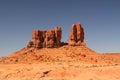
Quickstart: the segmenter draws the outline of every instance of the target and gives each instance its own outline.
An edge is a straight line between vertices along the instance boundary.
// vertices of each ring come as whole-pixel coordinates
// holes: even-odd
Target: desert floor
[[[94,51],[90,49],[85,46],[74,46],[74,47],[66,45],[59,48],[45,48],[37,50],[33,48],[28,49],[24,48],[5,57],[1,57],[0,60],[0,80],[120,80],[120,54],[114,53],[99,54]]]
[[[120,80],[120,64],[86,64],[88,63],[84,64],[83,64],[79,62],[73,62],[75,63],[71,62],[43,62],[39,63],[31,63],[33,64],[29,63],[25,64],[21,63],[17,64],[0,64],[0,80]]]

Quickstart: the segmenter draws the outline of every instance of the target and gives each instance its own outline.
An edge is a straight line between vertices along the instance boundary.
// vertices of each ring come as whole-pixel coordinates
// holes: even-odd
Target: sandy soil
[[[5,57],[1,57],[0,60],[0,80],[120,80],[120,54],[99,54],[85,46],[78,47],[80,46],[74,47],[67,46],[63,46],[59,48],[45,49],[36,50],[34,49],[28,49],[24,48],[20,50]]]
[[[108,64],[84,64],[77,62],[72,63],[70,62],[52,62],[54,63],[48,62],[43,62],[45,63],[41,63],[25,64],[0,64],[0,80],[120,80],[120,64],[110,64],[112,65]]]

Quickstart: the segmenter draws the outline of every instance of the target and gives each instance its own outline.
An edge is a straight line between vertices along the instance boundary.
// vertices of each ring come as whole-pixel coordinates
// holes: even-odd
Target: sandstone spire
[[[84,43],[84,31],[80,23],[76,23],[78,24],[72,24],[70,33],[68,41],[68,45],[75,46],[80,46],[83,41]]]

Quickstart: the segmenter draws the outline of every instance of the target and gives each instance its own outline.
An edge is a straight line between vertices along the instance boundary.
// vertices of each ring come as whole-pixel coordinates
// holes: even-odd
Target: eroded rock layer
[[[37,29],[32,32],[32,41],[28,41],[27,44],[27,48],[32,48],[30,47],[37,48],[43,48],[48,47],[46,48],[59,47],[61,44],[61,39],[62,31],[60,27],[55,27],[54,29],[48,30],[37,30]]]
[[[78,24],[73,24],[71,27],[70,35],[68,39],[68,45],[75,46],[79,46],[84,43],[84,31],[80,23],[76,23]]]

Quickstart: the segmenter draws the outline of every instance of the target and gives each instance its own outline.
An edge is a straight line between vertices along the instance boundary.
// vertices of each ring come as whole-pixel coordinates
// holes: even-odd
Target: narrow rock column
[[[75,46],[80,46],[83,41],[84,43],[84,31],[80,23],[76,23],[78,24],[72,24],[70,34],[68,40],[68,45]]]

